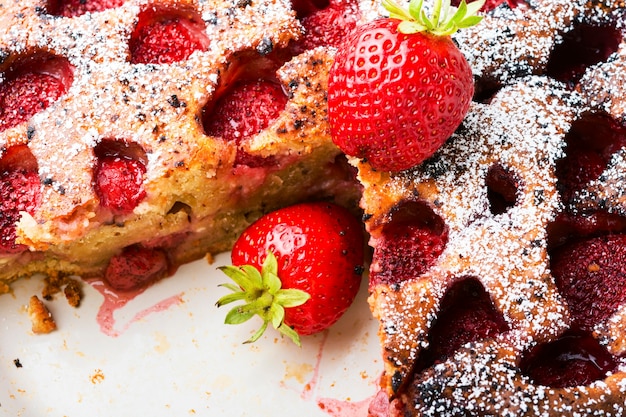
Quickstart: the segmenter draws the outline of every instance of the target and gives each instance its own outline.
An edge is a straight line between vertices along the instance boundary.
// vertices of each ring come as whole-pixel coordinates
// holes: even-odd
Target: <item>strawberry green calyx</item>
[[[382,5],[390,12],[390,17],[402,20],[398,27],[398,32],[406,34],[411,34],[421,32],[427,32],[439,36],[448,36],[461,29],[473,26],[477,24],[482,20],[482,16],[477,15],[478,11],[482,8],[486,0],[477,0],[467,4],[465,0],[462,0],[456,9],[450,4],[450,0],[436,0],[430,18],[423,8],[423,0],[411,0],[409,4],[409,8],[405,9],[394,0],[382,0]]]
[[[239,324],[247,321],[257,314],[263,319],[263,324],[245,343],[252,343],[259,339],[270,324],[282,334],[290,338],[296,345],[301,346],[299,335],[290,327],[284,323],[285,308],[295,307],[303,304],[311,297],[306,292],[296,289],[281,289],[282,284],[277,274],[278,266],[276,256],[269,250],[263,263],[261,272],[252,265],[232,266],[225,266],[218,268],[234,281],[237,285],[229,283],[219,285],[229,289],[233,292],[224,296],[215,303],[218,307],[237,301],[244,301],[244,303],[233,308],[226,314],[225,324]]]

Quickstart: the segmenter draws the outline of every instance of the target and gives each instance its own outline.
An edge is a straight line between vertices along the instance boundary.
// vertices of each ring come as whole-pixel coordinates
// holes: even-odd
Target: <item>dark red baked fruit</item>
[[[41,185],[37,169],[36,161],[25,145],[10,147],[0,161],[0,253],[18,253],[26,250],[26,246],[16,243],[16,222],[20,220],[23,211],[32,215],[39,204],[41,197]]]
[[[347,35],[355,28],[360,17],[357,0],[292,0],[292,5],[305,31],[304,35],[296,42],[292,44],[291,49],[294,54],[299,54],[306,50],[312,49],[319,46],[327,46],[338,47],[344,40]]]
[[[520,363],[520,368],[525,375],[529,376],[534,384],[557,388],[587,385],[595,381],[604,379],[608,373],[616,369],[617,363],[614,357],[587,332],[570,330],[553,342],[541,344],[536,346],[524,354]]]
[[[157,13],[153,11],[147,11],[140,14],[139,21],[129,40],[130,62],[134,64],[169,64],[187,59],[193,52],[206,50],[209,44],[209,40],[206,34],[204,25],[201,19],[184,16]]]
[[[459,348],[468,343],[495,337],[509,328],[502,315],[494,306],[488,294],[480,282],[476,278],[466,277],[449,288],[442,300],[437,318],[429,333],[429,348],[422,353],[420,359],[421,369],[426,368],[437,362],[447,359]]]
[[[127,291],[140,288],[161,279],[167,275],[169,266],[166,254],[161,250],[153,248],[145,248],[137,245],[133,245],[126,248],[119,254],[112,257],[108,266],[105,272],[105,279],[114,290]]]
[[[553,48],[546,69],[547,75],[565,83],[573,88],[578,82],[588,67],[607,60],[611,54],[617,51],[622,39],[621,29],[617,28],[614,23],[599,25],[584,23],[578,23],[572,30],[561,35],[563,40]]]
[[[48,13],[53,15],[67,17],[74,17],[82,15],[86,13],[100,12],[109,9],[118,7],[124,4],[125,0],[49,0],[46,8]]]
[[[0,132],[17,125],[27,120],[35,114],[47,108],[67,92],[73,81],[73,69],[66,59],[53,56],[39,56],[20,60],[3,72],[4,80],[0,81]]]
[[[560,292],[567,301],[572,318],[574,327],[589,331],[593,330],[594,326],[607,320],[626,300],[626,234],[616,234],[603,236],[580,239],[567,243],[551,252],[550,266]]]
[[[447,229],[442,219],[433,212],[426,204],[419,202],[407,202],[391,214],[391,221],[385,225],[380,237],[378,237],[375,246],[373,258],[375,260],[370,269],[370,285],[377,285],[381,283],[392,285],[407,280],[417,278],[424,273],[433,265],[445,248],[447,241]]]
[[[562,199],[567,202],[574,198],[575,192],[582,189],[592,181],[598,179],[609,163],[614,153],[626,146],[626,128],[605,113],[587,113],[573,123],[565,138],[566,144],[566,156],[557,162],[556,171],[558,182],[558,186]]]
[[[254,79],[252,80],[241,80],[237,82],[222,95],[215,103],[211,103],[211,107],[205,108],[203,122],[204,130],[207,135],[220,137],[227,141],[240,145],[243,141],[268,127],[280,114],[284,109],[288,99],[279,83],[263,79]],[[235,165],[245,165],[254,166],[274,163],[251,156],[239,148],[237,154]]]

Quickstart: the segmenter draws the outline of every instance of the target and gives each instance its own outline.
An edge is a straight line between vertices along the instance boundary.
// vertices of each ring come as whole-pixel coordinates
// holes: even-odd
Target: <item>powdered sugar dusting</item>
[[[588,386],[556,389],[535,385],[518,367],[522,353],[538,343],[556,338],[569,327],[569,312],[554,283],[548,260],[547,228],[564,206],[556,189],[555,163],[564,156],[564,137],[573,122],[585,112],[604,110],[617,120],[624,120],[621,78],[624,73],[624,45],[606,61],[588,68],[576,92],[544,75],[553,48],[576,23],[618,22],[618,29],[623,30],[623,5],[581,1],[532,1],[512,10],[506,3],[487,15],[482,24],[454,35],[480,82],[489,82],[503,88],[485,104],[474,103],[460,128],[436,155],[413,170],[390,175],[373,171],[366,162],[353,159],[365,188],[362,201],[373,246],[377,246],[382,228],[393,216],[393,208],[405,200],[424,200],[448,227],[448,244],[435,265],[422,276],[393,285],[381,284],[373,286],[369,304],[379,321],[386,370],[381,385],[396,397],[391,410],[403,409],[403,415],[481,415],[520,416],[587,415],[624,416],[625,375],[623,362],[615,373]],[[467,345],[446,361],[414,375],[414,365],[422,350],[428,347],[428,331],[437,317],[440,302],[452,283],[469,276],[478,278],[511,329],[494,339]],[[615,154],[603,175],[581,192],[578,205],[586,209],[608,204],[613,211],[624,214],[623,174],[626,170],[623,150]],[[514,177],[518,195],[514,205],[502,213],[491,213],[486,176],[492,166],[500,166]],[[595,337],[617,356],[625,351],[623,307],[606,323],[598,325]]]

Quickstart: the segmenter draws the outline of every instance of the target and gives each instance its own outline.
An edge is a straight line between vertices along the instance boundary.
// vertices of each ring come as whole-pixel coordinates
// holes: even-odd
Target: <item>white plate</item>
[[[84,285],[84,300],[78,309],[71,308],[61,296],[46,303],[56,319],[58,330],[46,335],[33,335],[25,306],[31,295],[41,293],[42,282],[34,278],[14,283],[14,293],[0,296],[0,415],[29,417],[138,416],[264,416],[353,417],[366,415],[367,404],[375,394],[382,366],[376,333],[377,324],[370,316],[366,301],[367,291],[365,278],[356,301],[337,324],[323,333],[303,338],[303,348],[298,348],[289,340],[270,330],[255,344],[242,344],[261,323],[257,317],[240,326],[225,326],[223,319],[229,307],[216,308],[215,301],[228,290],[217,286],[227,279],[216,267],[229,262],[229,254],[221,254],[211,266],[205,261],[198,261],[180,268],[174,277],[161,281],[113,312],[112,320],[102,327],[99,323],[106,315],[104,297],[89,284]]]

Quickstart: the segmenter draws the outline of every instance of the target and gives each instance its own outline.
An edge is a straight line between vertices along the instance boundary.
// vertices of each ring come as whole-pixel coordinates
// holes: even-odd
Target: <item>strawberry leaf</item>
[[[264,322],[262,326],[247,340],[242,343],[246,344],[253,343],[259,339],[262,335],[266,329],[268,325],[268,322]]]
[[[382,0],[382,5],[389,13],[389,17],[402,20],[398,27],[398,32],[406,34],[411,34],[421,32],[427,32],[439,36],[449,36],[462,28],[466,28],[478,24],[483,18],[477,14],[485,3],[486,0],[478,0],[467,4],[465,0],[462,0],[457,8],[452,7],[450,0],[436,0],[432,9],[432,14],[429,16],[427,12],[423,7],[423,0],[411,0],[409,4],[408,10],[404,8],[394,0]]]
[[[237,301],[244,301],[244,303],[233,308],[226,314],[225,324],[239,324],[247,321],[257,314],[262,318],[263,324],[246,343],[251,343],[259,339],[266,329],[269,323],[282,334],[288,337],[300,347],[299,335],[291,328],[284,323],[285,308],[291,308],[304,304],[311,296],[300,289],[282,289],[282,283],[277,274],[278,268],[277,258],[269,250],[260,271],[252,265],[232,266],[224,266],[218,268],[237,284],[225,283],[219,285],[233,292],[223,296],[215,304],[220,307],[226,304]]]
[[[290,338],[296,345],[301,346],[300,338],[299,337],[298,333],[294,331],[291,327],[288,326],[283,323],[281,326],[279,326],[277,330],[282,334]]]
[[[249,312],[245,313],[242,311],[240,305],[231,309],[227,314],[225,318],[225,324],[240,324],[245,322],[252,318],[255,314]]]

